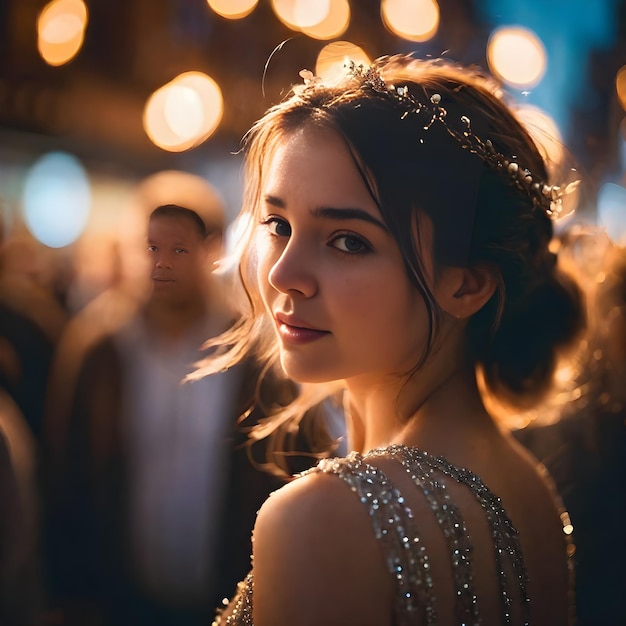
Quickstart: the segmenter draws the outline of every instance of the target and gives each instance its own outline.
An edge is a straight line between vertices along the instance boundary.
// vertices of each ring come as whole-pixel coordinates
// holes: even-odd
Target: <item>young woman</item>
[[[472,69],[400,55],[377,60],[371,68],[347,64],[345,79],[331,86],[303,71],[305,83],[256,123],[246,137],[247,186],[243,212],[250,220],[239,272],[251,302],[247,318],[222,339],[218,355],[197,374],[226,367],[253,349],[265,364],[300,384],[301,394],[293,403],[274,407],[274,415],[252,435],[284,442],[306,411],[326,395],[344,390],[349,456],[324,460],[273,494],[260,509],[254,530],[253,569],[215,623],[263,626],[387,626],[405,624],[567,624],[571,603],[566,514],[561,512],[545,476],[488,414],[477,382],[501,399],[527,403],[548,390],[557,355],[583,327],[583,311],[577,287],[559,271],[548,246],[565,189],[549,186],[545,162],[535,144],[491,81]]]

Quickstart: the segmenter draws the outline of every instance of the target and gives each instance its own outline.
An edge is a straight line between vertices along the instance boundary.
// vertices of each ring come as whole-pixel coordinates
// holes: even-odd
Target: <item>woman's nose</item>
[[[292,236],[280,256],[270,269],[268,276],[269,284],[277,291],[287,294],[297,294],[309,298],[316,294],[318,289],[314,254],[307,247],[304,243],[300,243]]]

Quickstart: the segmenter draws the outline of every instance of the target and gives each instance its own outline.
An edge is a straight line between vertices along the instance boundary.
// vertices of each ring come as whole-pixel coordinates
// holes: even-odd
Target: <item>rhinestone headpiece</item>
[[[495,170],[508,177],[517,188],[530,198],[535,206],[545,211],[548,216],[555,219],[562,215],[564,198],[575,191],[581,180],[575,180],[564,186],[551,185],[536,176],[513,157],[508,157],[497,151],[489,138],[484,140],[472,131],[470,118],[463,114],[459,120],[460,124],[458,129],[447,122],[448,110],[443,106],[441,94],[433,93],[427,101],[422,101],[414,97],[407,86],[388,85],[376,69],[348,59],[343,63],[347,74],[358,80],[362,86],[366,85],[376,92],[393,99],[403,107],[402,119],[414,114],[425,114],[429,120],[423,127],[425,131],[438,122],[444,127],[448,134],[458,141],[461,147],[476,155]],[[300,72],[306,86],[321,80],[306,69]]]

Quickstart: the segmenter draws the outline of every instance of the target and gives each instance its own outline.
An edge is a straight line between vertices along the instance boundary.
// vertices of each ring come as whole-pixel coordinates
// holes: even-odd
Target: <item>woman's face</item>
[[[268,313],[273,320],[280,347],[281,363],[287,375],[300,382],[319,382],[357,378],[368,385],[388,376],[406,373],[415,365],[423,353],[428,332],[426,307],[423,298],[409,280],[399,248],[383,222],[380,212],[364,183],[343,140],[331,130],[304,128],[287,135],[265,163],[255,244],[259,290]]]

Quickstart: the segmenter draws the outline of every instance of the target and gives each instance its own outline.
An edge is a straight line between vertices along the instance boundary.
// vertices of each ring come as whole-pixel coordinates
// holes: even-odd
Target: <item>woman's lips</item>
[[[285,341],[294,344],[304,344],[312,342],[322,338],[330,334],[328,331],[320,330],[312,328],[307,325],[298,325],[304,323],[278,315],[276,319],[277,326],[280,337]]]

